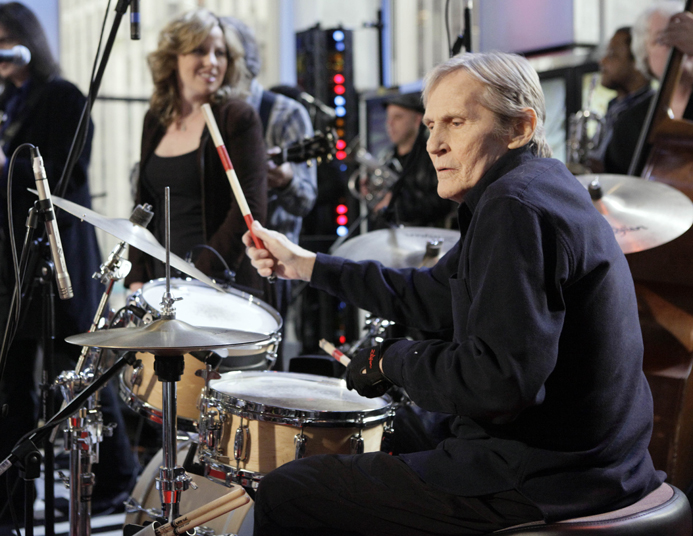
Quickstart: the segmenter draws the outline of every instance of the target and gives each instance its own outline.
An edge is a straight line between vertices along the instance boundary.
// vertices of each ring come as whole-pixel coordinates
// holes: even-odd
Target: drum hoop
[[[158,409],[146,402],[138,398],[127,385],[122,374],[119,377],[119,389],[122,401],[131,409],[141,416],[153,422],[160,424],[163,422],[163,415],[162,410]],[[178,415],[176,416],[177,424],[177,428],[182,431],[198,433],[198,426],[196,421]]]
[[[276,331],[267,334],[269,335],[280,333],[283,325],[283,320],[278,311],[268,304],[251,294],[229,287],[225,289],[225,293],[234,296],[238,297],[261,308],[271,315],[277,323]],[[144,295],[145,289],[166,284],[166,278],[159,278],[146,283],[132,295],[132,299],[139,299],[142,304],[146,305],[145,310],[153,309],[151,312],[156,319],[160,316],[160,312],[145,300]],[[172,291],[177,284],[183,284],[191,286],[201,287],[216,292],[221,292],[199,281],[189,278],[171,278],[171,287]]]
[[[261,402],[246,399],[242,396],[225,393],[210,386],[208,400],[219,402],[222,409],[231,414],[260,421],[288,425],[296,427],[306,426],[321,427],[368,427],[376,425],[387,419],[392,405],[392,400],[387,394],[380,398],[385,402],[383,406],[371,409],[341,411],[313,409],[301,409],[271,405]],[[264,374],[277,375],[281,377],[333,385],[339,381],[329,377],[322,377],[315,375],[293,373],[261,372],[249,372],[236,371],[226,373],[225,377],[231,379],[235,376],[261,378]]]

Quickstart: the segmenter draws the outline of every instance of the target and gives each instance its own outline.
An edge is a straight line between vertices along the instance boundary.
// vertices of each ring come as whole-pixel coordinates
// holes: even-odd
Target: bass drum
[[[152,459],[142,473],[132,493],[126,510],[125,525],[131,524],[142,525],[155,519],[161,512],[161,504],[159,492],[156,488],[156,479],[159,475],[159,468],[163,462],[163,451],[160,450]],[[212,520],[197,528],[197,534],[230,536],[239,534],[243,525],[252,524],[252,516],[247,516],[254,503],[252,501],[224,515]],[[197,491],[191,487],[181,494],[180,511],[181,515],[188,513],[230,492],[229,487],[218,484],[199,476],[194,476],[194,482],[198,487]],[[190,445],[190,441],[178,443],[178,466],[183,464]]]
[[[278,312],[267,304],[248,294],[232,289],[220,292],[200,282],[188,280],[171,279],[171,295],[181,300],[175,302],[176,318],[193,326],[204,327],[234,329],[265,334],[268,338],[257,344],[218,349],[214,353],[221,357],[230,357],[228,365],[221,364],[224,371],[230,367],[236,370],[265,370],[274,362],[281,337],[282,319]],[[149,353],[139,352],[136,357],[143,363],[138,367],[125,366],[120,378],[120,396],[131,409],[157,424],[162,422],[162,386],[154,372],[155,356]],[[205,382],[201,373],[205,370],[204,356],[184,354],[185,366],[181,381],[176,382],[178,429],[195,432],[199,413],[197,402]],[[145,324],[159,317],[160,302],[165,291],[165,280],[160,279],[147,283],[129,298],[128,307],[145,311],[146,315],[141,322]]]

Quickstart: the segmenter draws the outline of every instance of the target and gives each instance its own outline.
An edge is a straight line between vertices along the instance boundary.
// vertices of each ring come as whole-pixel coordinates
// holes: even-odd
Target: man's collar
[[[530,159],[537,158],[526,145],[520,148],[510,150],[494,163],[464,197],[463,204],[467,206],[470,212],[474,213],[476,207],[486,189],[494,182],[512,170]]]

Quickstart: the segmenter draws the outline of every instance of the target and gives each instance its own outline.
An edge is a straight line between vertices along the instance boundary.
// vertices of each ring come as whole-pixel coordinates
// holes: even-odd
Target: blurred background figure
[[[690,19],[690,14],[680,13],[683,6],[681,2],[668,0],[664,2],[657,3],[643,11],[638,17],[633,27],[632,47],[637,67],[640,71],[650,77],[660,80],[664,74],[668,57],[672,46],[676,47],[684,53],[693,52],[693,34],[685,32],[685,28],[691,28],[693,24]],[[604,161],[604,170],[608,173],[627,174],[643,126],[646,118],[651,98],[642,99],[621,114],[613,127],[613,134],[606,150]],[[671,105],[671,113],[675,119],[693,119],[693,107],[690,102],[691,92],[693,88],[693,61],[687,55],[683,61],[680,80],[672,96]],[[684,31],[677,30],[680,24]]]
[[[234,17],[224,17],[220,20],[235,30],[243,46],[246,65],[252,79],[247,100],[259,114],[262,124],[264,138],[269,154],[277,154],[284,148],[313,136],[314,132],[307,110],[297,101],[281,94],[265,90],[257,78],[260,72],[261,62],[258,46],[254,33],[245,23]],[[277,166],[272,160],[267,159],[267,182],[268,188],[267,227],[285,234],[293,243],[298,243],[303,218],[311,211],[315,204],[317,196],[317,181],[316,166],[310,166],[305,162],[284,162]],[[278,310],[282,318],[286,318],[291,298],[292,282],[278,279],[267,290],[266,297],[270,304]],[[282,350],[281,349],[273,368],[283,370]]]
[[[427,133],[422,121],[424,109],[419,92],[397,95],[385,101],[387,134],[392,144],[386,151],[377,156],[379,160],[399,177],[396,183],[385,193],[380,201],[372,207],[369,219],[369,230],[381,229],[396,225],[450,227],[456,208],[455,203],[440,197],[437,192],[437,180],[436,171],[426,150]],[[361,189],[368,188],[362,180]]]
[[[602,128],[599,145],[590,154],[589,166],[592,172],[599,173],[603,172],[605,168],[604,160],[607,148],[612,137],[614,125],[618,117],[623,111],[631,108],[641,102],[649,100],[654,92],[650,85],[650,77],[637,68],[631,46],[632,40],[632,32],[630,27],[622,27],[616,31],[610,41],[604,57],[600,60],[601,83],[605,88],[616,91],[616,97],[609,101]]]
[[[243,57],[243,49],[235,33],[222,25],[218,18],[208,10],[200,8],[182,14],[169,23],[160,33],[158,48],[148,57],[155,88],[144,120],[136,204],[151,203],[155,215],[149,227],[159,242],[164,244],[164,187],[170,186],[171,251],[182,257],[195,250],[195,265],[204,272],[221,280],[231,278],[242,289],[263,295],[263,283],[246,258],[241,238],[247,227],[205,123],[201,105],[210,103],[253,218],[264,223],[267,210],[267,169],[261,122],[253,108],[244,101],[250,81]],[[148,281],[164,276],[164,264],[130,247],[130,257],[133,267],[125,282],[132,292]]]
[[[10,157],[21,144],[30,143],[38,147],[43,158],[51,191],[55,194],[86,99],[76,86],[60,77],[60,70],[51,53],[44,31],[34,13],[20,2],[0,3],[0,48],[9,49],[17,45],[24,45],[32,54],[29,63],[0,62],[0,78],[5,87],[0,99],[2,122],[0,128],[0,249],[0,324],[4,332],[15,280],[11,259],[6,195]],[[54,300],[55,337],[53,370],[47,372],[49,383],[60,370],[73,368],[81,349],[63,342],[66,336],[88,331],[103,291],[99,283],[91,277],[100,266],[100,256],[94,228],[58,211],[58,224],[74,295],[70,300]],[[41,288],[35,288],[30,305],[8,355],[0,388],[0,404],[3,408],[1,421],[0,456],[4,460],[20,437],[37,426],[39,399],[36,383],[41,362],[37,357],[41,343]],[[120,426],[115,435],[102,443],[101,454],[113,462],[93,467],[97,477],[93,498],[93,511],[109,508],[114,498],[123,497],[134,486],[138,467],[130,450],[124,427]],[[38,198],[26,190],[35,186],[29,150],[17,152],[12,180],[12,217],[16,246],[21,249],[26,231],[25,224],[28,210]],[[65,197],[80,205],[90,208],[91,202],[87,173],[90,159],[93,128],[90,122],[85,146],[68,180]],[[0,524],[11,520],[5,478],[14,491],[11,500],[19,519],[23,519],[23,486],[16,487],[19,473],[13,468],[4,475],[0,484]],[[104,422],[122,423],[114,393],[110,387],[102,391]],[[43,234],[43,225],[36,230],[35,239]],[[27,273],[26,277],[32,281],[36,273]]]

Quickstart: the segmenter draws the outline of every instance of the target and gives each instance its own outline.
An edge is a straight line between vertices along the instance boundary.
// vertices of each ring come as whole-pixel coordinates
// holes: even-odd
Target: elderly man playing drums
[[[632,280],[627,263],[606,220],[594,209],[587,191],[550,152],[544,138],[544,97],[536,74],[525,59],[510,54],[488,53],[459,55],[436,67],[427,77],[424,91],[425,123],[431,134],[426,148],[437,170],[439,196],[459,202],[460,241],[432,268],[393,270],[371,261],[356,262],[309,252],[256,224],[254,230],[268,249],[255,249],[247,234],[244,239],[249,257],[260,274],[302,280],[380,316],[430,331],[454,328],[453,342],[392,340],[356,354],[346,370],[347,385],[367,397],[380,396],[391,384],[402,386],[414,402],[424,409],[457,415],[452,436],[433,450],[393,456],[380,452],[357,455],[319,455],[291,462],[264,476],[257,493],[255,535],[322,534],[482,534],[531,520],[555,520],[603,512],[632,504],[659,486],[665,475],[655,470],[647,450],[652,428],[652,399],[642,368],[643,347]]]

